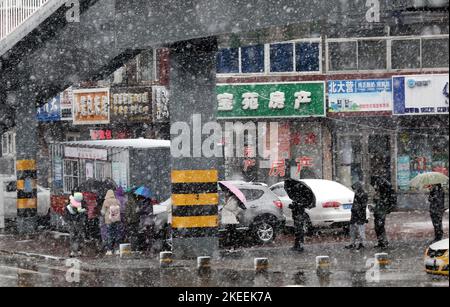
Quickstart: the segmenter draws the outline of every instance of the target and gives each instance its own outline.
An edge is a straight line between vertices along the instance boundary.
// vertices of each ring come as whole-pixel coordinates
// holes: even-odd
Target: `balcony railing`
[[[7,36],[23,23],[41,7],[50,0],[0,0],[0,41]]]

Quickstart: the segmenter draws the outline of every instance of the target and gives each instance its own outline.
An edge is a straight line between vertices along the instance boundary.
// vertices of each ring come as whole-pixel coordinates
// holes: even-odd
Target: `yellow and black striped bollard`
[[[177,239],[193,240],[190,245],[195,245],[197,249],[196,252],[201,253],[213,249],[213,247],[207,246],[200,246],[204,243],[207,244],[208,240],[201,240],[207,238],[216,238],[218,226],[218,204],[219,200],[218,191],[218,170],[176,170],[172,172],[172,201],[173,207],[172,222],[174,245],[174,251],[176,251],[177,245]]]
[[[35,229],[30,229],[35,227],[34,223],[29,224],[25,227],[24,219],[37,218],[37,177],[36,160],[18,160],[16,163],[17,185],[17,206],[18,228],[25,232],[31,232]]]

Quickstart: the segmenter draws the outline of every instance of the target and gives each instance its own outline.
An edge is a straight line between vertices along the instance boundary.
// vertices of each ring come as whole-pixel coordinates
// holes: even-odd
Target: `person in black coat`
[[[292,215],[294,224],[294,230],[295,238],[294,245],[291,250],[298,252],[304,252],[305,225],[308,217],[306,210],[313,206],[314,198],[311,191],[303,187],[298,190],[297,196],[289,206],[292,211]]]
[[[397,202],[397,198],[394,190],[392,186],[385,178],[377,176],[373,176],[371,179],[371,184],[374,188],[377,194],[374,200],[375,205],[374,212],[374,216],[375,230],[378,240],[378,245],[375,247],[382,248],[387,248],[389,244],[385,228],[386,219],[387,215],[391,213],[395,209]]]
[[[64,214],[63,218],[68,227],[70,238],[70,251],[71,249],[70,257],[82,256],[81,249],[85,239],[85,235],[86,211],[86,203],[84,202],[82,193],[76,192],[72,192],[68,202],[64,209]]]
[[[349,249],[357,248],[358,250],[364,248],[364,244],[366,239],[365,232],[365,225],[367,222],[367,213],[368,199],[368,195],[365,191],[362,182],[356,182],[352,187],[355,193],[355,196],[351,212],[350,229],[351,240],[351,244],[345,247]],[[357,246],[357,238],[359,235],[359,243]]]
[[[437,184],[432,186],[431,185],[429,198],[430,208],[430,214],[431,218],[435,231],[435,242],[443,239],[444,232],[443,227],[443,218],[445,210],[445,193],[443,188],[441,184]]]

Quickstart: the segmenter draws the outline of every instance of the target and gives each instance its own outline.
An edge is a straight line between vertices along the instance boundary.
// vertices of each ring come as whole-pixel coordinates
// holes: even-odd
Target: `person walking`
[[[430,214],[433,225],[435,231],[435,235],[434,242],[441,241],[443,238],[444,233],[443,226],[443,218],[445,210],[445,193],[443,188],[441,184],[438,184],[430,186],[429,202],[430,206]]]
[[[102,216],[104,216],[105,223],[107,226],[107,236],[108,234],[107,243],[107,251],[106,255],[109,256],[113,255],[114,250],[117,255],[119,252],[118,248],[120,243],[121,211],[121,209],[119,201],[116,198],[113,190],[108,190],[103,205],[101,212]]]
[[[351,244],[345,247],[348,249],[353,249],[355,248],[359,250],[364,248],[366,238],[365,231],[365,225],[367,222],[367,217],[368,195],[365,191],[362,182],[357,182],[352,185],[352,189],[355,191],[355,196],[351,212],[350,229],[351,240]],[[359,237],[359,244],[357,244],[357,240]]]
[[[371,179],[371,184],[374,188],[376,193],[374,200],[375,205],[374,210],[374,215],[375,231],[377,236],[378,242],[375,248],[379,248],[386,249],[389,245],[385,227],[387,215],[391,213],[395,208],[397,203],[396,198],[395,192],[392,187],[392,186],[385,178],[377,176],[373,176]]]
[[[69,201],[64,210],[64,219],[67,225],[69,230],[70,248],[70,257],[82,256],[82,252],[81,249],[84,242],[85,227],[86,215],[86,210],[85,205],[83,201],[83,194],[78,192],[73,192],[71,196],[69,197]]]
[[[133,251],[139,250],[139,231],[140,217],[137,212],[138,212],[137,203],[137,195],[133,194],[135,189],[131,189],[128,194],[128,196],[125,211],[125,218],[126,230],[127,240],[131,245]]]
[[[294,224],[294,236],[295,234],[294,246],[290,250],[298,252],[303,252],[304,250],[305,225],[305,207],[302,203],[297,201],[293,201],[289,206],[292,211],[292,216]]]

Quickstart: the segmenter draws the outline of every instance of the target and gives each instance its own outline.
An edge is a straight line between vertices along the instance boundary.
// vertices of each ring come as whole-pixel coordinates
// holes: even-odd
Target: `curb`
[[[64,261],[68,259],[66,258],[53,256],[40,254],[28,252],[14,251],[0,250],[0,254],[15,256],[23,256],[42,260],[51,261],[63,262]]]

